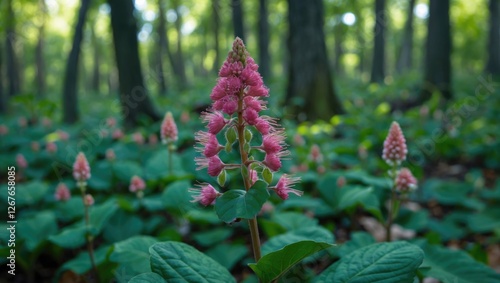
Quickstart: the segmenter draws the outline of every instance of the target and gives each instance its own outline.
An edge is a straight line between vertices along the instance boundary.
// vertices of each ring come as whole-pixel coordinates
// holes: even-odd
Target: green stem
[[[90,218],[88,206],[86,203],[85,198],[85,185],[82,183],[79,184],[82,197],[82,201],[84,205],[84,216],[87,233],[86,238],[87,245],[87,249],[89,256],[92,268],[92,272],[94,273],[95,282],[100,282],[99,275],[95,261],[93,243],[93,237],[90,233]]]
[[[171,147],[172,146],[169,142],[168,149],[169,154],[168,158],[169,174],[170,175],[172,175],[173,169],[173,163],[172,159],[173,159],[172,157],[173,151]]]
[[[389,242],[392,240],[391,229],[393,222],[393,218],[395,218],[395,213],[394,215],[396,204],[399,208],[399,204],[397,199],[396,198],[396,179],[397,169],[396,165],[394,165],[391,171],[392,176],[393,180],[393,185],[391,189],[391,197],[389,209],[387,222],[386,225],[386,241]]]

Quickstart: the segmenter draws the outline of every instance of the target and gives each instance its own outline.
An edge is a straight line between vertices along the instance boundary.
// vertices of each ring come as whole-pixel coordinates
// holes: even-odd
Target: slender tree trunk
[[[7,71],[8,95],[12,96],[19,93],[21,91],[20,86],[20,80],[19,67],[17,59],[16,48],[15,17],[14,12],[12,6],[12,0],[7,0],[7,12],[5,21],[6,23],[6,41]]]
[[[127,127],[132,127],[138,125],[145,115],[155,121],[160,120],[161,116],[156,112],[146,90],[143,80],[141,65],[139,59],[137,32],[137,24],[134,15],[134,7],[133,0],[109,0],[109,4],[111,8],[111,24],[113,35],[115,55],[118,71],[120,98],[125,125]]]
[[[182,16],[179,10],[180,3],[177,0],[173,2],[175,6],[174,10],[177,16],[177,20],[175,21],[175,25],[177,33],[177,49],[175,55],[175,61],[177,66],[177,70],[179,79],[179,85],[181,90],[185,90],[188,84],[185,67],[185,63],[182,48],[182,34],[181,30],[182,24]]]
[[[92,24],[90,28],[93,51],[93,66],[91,82],[91,86],[92,90],[96,93],[100,92],[101,77],[100,64],[100,50],[99,41],[97,36],[95,32],[95,28]]]
[[[245,40],[244,32],[243,13],[243,1],[241,0],[231,0],[232,12],[232,17],[234,32],[234,36],[236,37],[240,37],[244,42]]]
[[[404,29],[402,44],[400,50],[396,68],[397,72],[400,73],[412,69],[413,51],[413,36],[414,32],[413,25],[414,14],[413,12],[415,4],[415,0],[410,0],[408,4],[407,13],[407,17]]]
[[[45,73],[44,50],[44,44],[45,30],[46,12],[47,14],[45,0],[39,0],[41,23],[39,29],[38,41],[37,42],[35,54],[36,60],[36,83],[39,97],[45,94],[46,87],[45,78]]]
[[[163,55],[166,49],[167,40],[166,37],[165,11],[163,4],[163,0],[158,0],[158,9],[159,14],[158,25],[158,54],[157,71],[159,87],[159,92],[160,96],[165,96],[167,93],[167,89],[164,69],[163,68]]]
[[[6,112],[7,106],[6,107],[7,100],[5,96],[4,88],[3,83],[3,47],[1,41],[0,43],[0,114],[4,114]]]
[[[219,15],[220,5],[220,0],[212,0],[212,12],[213,22],[214,42],[215,56],[214,61],[213,68],[212,68],[215,73],[218,73],[220,66],[220,56],[219,39],[220,19]]]
[[[374,29],[374,47],[371,74],[371,82],[375,82],[380,83],[384,81],[385,75],[385,32],[387,24],[387,15],[385,11],[385,0],[375,0],[375,11],[376,19]]]
[[[342,59],[344,52],[344,50],[342,44],[344,40],[345,29],[342,27],[344,27],[343,23],[337,23],[337,24],[334,28],[334,41],[335,39],[334,48],[334,52],[335,56],[334,65],[335,74],[340,76],[343,72],[342,65]]]
[[[266,82],[271,76],[271,69],[270,64],[269,45],[270,39],[269,30],[267,0],[259,0],[259,18],[258,22],[259,50],[259,70],[261,74]]]
[[[489,28],[488,51],[488,58],[486,66],[486,72],[497,76],[500,75],[500,0],[489,0],[489,11],[490,15],[489,20]]]
[[[63,91],[63,122],[70,124],[74,123],[78,120],[79,116],[78,108],[77,89],[78,72],[80,52],[80,48],[83,37],[83,28],[90,4],[90,0],[81,0],[81,5],[79,11],[74,34],[72,48],[68,57],[66,67]]]
[[[305,1],[301,0],[288,0],[289,8],[289,36],[288,43],[290,68],[289,66],[288,83],[286,101],[287,105],[292,106],[294,112],[303,114],[304,118],[311,120],[320,119],[329,120],[332,116],[344,112],[341,104],[337,97],[333,84],[332,76],[329,68],[323,29],[323,5],[322,0]],[[300,103],[293,103],[298,100]]]
[[[429,99],[435,90],[440,92],[444,98],[449,99],[452,97],[451,84],[451,43],[450,20],[450,15],[449,10],[450,4],[450,0],[430,0],[427,41],[426,44],[425,71],[424,86],[420,94],[419,103]]]

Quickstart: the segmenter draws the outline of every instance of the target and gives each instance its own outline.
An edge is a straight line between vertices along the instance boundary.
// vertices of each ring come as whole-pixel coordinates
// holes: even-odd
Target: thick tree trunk
[[[220,19],[219,15],[220,7],[220,0],[212,0],[212,14],[213,22],[214,42],[214,46],[215,54],[214,63],[212,69],[215,73],[218,73],[220,66],[220,56],[219,39]]]
[[[372,64],[371,75],[371,82],[375,82],[380,83],[384,81],[385,75],[385,31],[387,23],[387,15],[385,11],[385,0],[375,0],[375,16],[376,14],[374,29],[374,47]]]
[[[155,121],[160,120],[161,116],[156,112],[145,88],[139,59],[137,35],[137,27],[136,20],[134,16],[134,5],[132,0],[109,0],[109,4],[111,8],[111,25],[113,34],[114,48],[118,72],[120,99],[124,121],[126,127],[132,127],[138,125],[144,116],[148,117]]]
[[[329,68],[324,36],[323,29],[323,5],[322,0],[305,1],[301,0],[288,0],[289,8],[289,13],[288,17],[290,30],[289,31],[288,45],[289,49],[289,61],[290,65],[289,69],[286,101],[287,105],[291,106],[293,111],[308,120],[322,119],[327,120],[336,114],[342,113],[343,109],[340,102],[337,97],[334,88],[331,73]]]
[[[93,62],[91,82],[91,87],[94,92],[99,93],[100,91],[101,78],[100,65],[100,50],[99,41],[95,32],[95,27],[92,25],[90,29],[91,33],[92,46],[93,50]]]
[[[400,50],[396,68],[397,72],[400,73],[412,69],[413,51],[413,36],[414,32],[413,25],[414,14],[413,12],[416,0],[410,0],[408,4],[407,13],[407,17],[403,33],[403,37],[402,44]]]
[[[244,32],[243,13],[243,1],[241,0],[231,0],[232,12],[232,19],[234,31],[234,36],[236,37],[240,37],[244,42],[245,40]]]
[[[435,89],[442,94],[444,98],[449,99],[452,97],[451,84],[451,43],[450,20],[450,15],[449,10],[450,4],[450,0],[430,0],[427,41],[426,44],[425,71],[424,85],[419,97],[418,102],[422,102],[430,98]]]
[[[90,4],[90,0],[82,0],[81,3],[75,28],[72,47],[67,61],[65,75],[63,90],[63,122],[70,124],[75,123],[79,117],[78,106],[77,91],[78,71],[80,52],[80,48],[83,37],[83,28]]]
[[[45,26],[46,12],[47,14],[45,0],[40,0],[39,3],[40,11],[41,23],[39,27],[39,32],[38,39],[35,52],[36,62],[36,84],[39,97],[40,96],[44,96],[46,87],[45,78],[45,72],[44,49]]]
[[[175,25],[177,33],[177,49],[175,55],[175,63],[176,63],[180,89],[182,90],[186,89],[188,83],[186,74],[185,67],[184,57],[182,49],[182,35],[181,31],[182,23],[182,16],[179,11],[180,3],[177,1],[173,1],[175,6],[174,10],[177,16],[177,20],[175,21]]]
[[[259,44],[258,42],[259,48],[259,71],[266,82],[271,76],[271,74],[269,48],[270,37],[269,32],[268,13],[267,4],[267,0],[259,0],[259,13],[258,28]]]
[[[166,49],[167,40],[166,37],[165,11],[163,4],[163,0],[158,0],[158,10],[159,14],[158,23],[158,56],[157,69],[156,67],[158,77],[159,91],[160,96],[165,96],[167,93],[167,89],[164,69],[163,68],[163,55]]]
[[[15,17],[14,12],[12,6],[12,0],[7,0],[7,12],[5,21],[6,23],[6,56],[7,58],[6,67],[8,90],[8,94],[11,96],[17,94],[21,91],[20,86],[20,81],[19,66],[17,61],[17,57],[15,45],[16,45],[15,22]]]
[[[489,11],[490,15],[489,20],[489,28],[488,51],[488,58],[486,66],[486,72],[497,76],[500,75],[500,0],[489,0]]]

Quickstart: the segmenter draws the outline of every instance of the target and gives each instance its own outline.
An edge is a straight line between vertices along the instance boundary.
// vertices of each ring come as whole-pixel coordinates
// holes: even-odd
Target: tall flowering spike
[[[300,181],[300,178],[296,177],[291,177],[285,174],[283,174],[276,185],[274,189],[277,195],[284,200],[288,199],[290,193],[292,193],[298,196],[302,196],[303,192],[292,188],[294,185]]]
[[[405,168],[403,168],[398,172],[395,183],[396,189],[401,192],[405,192],[413,190],[415,190],[417,186],[417,181],[409,169]]]
[[[191,202],[199,202],[203,205],[206,206],[214,204],[216,199],[220,194],[212,185],[208,184],[203,184],[195,188],[190,189],[191,192],[194,192],[194,198]]]
[[[91,176],[89,163],[88,162],[83,152],[80,152],[77,156],[76,160],[73,166],[73,176],[77,182],[84,182],[88,180]]]
[[[162,123],[161,128],[161,137],[162,143],[166,144],[169,143],[177,141],[178,137],[178,131],[177,126],[174,120],[171,112],[167,112]]]
[[[130,192],[136,192],[144,190],[146,188],[146,184],[144,180],[140,177],[136,175],[134,175],[131,179],[129,188]]]
[[[393,122],[389,131],[388,135],[384,141],[384,145],[382,158],[386,161],[386,163],[392,166],[399,164],[406,159],[407,151],[406,141],[403,134],[402,130],[397,122]]]
[[[71,198],[71,194],[69,189],[68,188],[64,183],[60,183],[57,187],[54,196],[57,201],[66,201],[70,199]]]

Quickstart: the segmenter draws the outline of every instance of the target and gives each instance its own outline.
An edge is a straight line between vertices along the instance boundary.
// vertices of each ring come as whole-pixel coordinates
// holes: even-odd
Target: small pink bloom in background
[[[144,142],[144,137],[141,132],[137,132],[133,134],[132,138],[136,144],[141,145],[143,145],[145,141]]]
[[[28,123],[26,118],[24,117],[20,117],[18,120],[18,125],[23,128],[27,126],[27,122]]]
[[[153,134],[150,134],[148,138],[148,142],[150,145],[154,145],[158,144],[158,136],[156,134],[152,133]]]
[[[40,150],[40,144],[38,142],[34,141],[32,142],[31,143],[31,147],[32,151],[37,152]]]
[[[429,107],[426,105],[422,105],[419,110],[419,113],[421,118],[425,118],[428,117],[429,113]]]
[[[71,194],[69,189],[68,188],[64,183],[60,183],[57,187],[54,196],[57,201],[66,201],[70,199],[71,198]]]
[[[192,202],[201,202],[199,203],[205,206],[206,206],[214,204],[216,199],[220,194],[212,185],[208,184],[202,184],[197,187],[198,188],[193,188],[188,191],[190,191],[196,193],[193,195],[194,199],[193,198]]]
[[[107,149],[106,152],[106,159],[109,161],[113,161],[117,158],[116,157],[115,153],[113,149]]]
[[[358,155],[361,160],[365,160],[368,156],[368,152],[365,146],[361,145],[359,145],[358,148]]]
[[[402,168],[398,173],[397,177],[396,178],[396,189],[399,191],[404,192],[416,189],[417,185],[417,181],[409,169],[405,168]]]
[[[387,137],[384,142],[383,154],[382,157],[386,162],[388,164],[392,166],[399,164],[406,159],[407,150],[406,141],[403,134],[402,130],[397,122],[393,122],[390,129]]]
[[[84,198],[84,205],[87,206],[92,206],[94,203],[94,199],[92,195],[90,194],[86,194]]]
[[[77,182],[84,182],[90,178],[91,177],[90,168],[89,164],[83,152],[80,152],[77,156],[77,157],[73,166],[73,176]]]
[[[181,115],[181,118],[180,119],[183,124],[187,124],[190,120],[190,115],[188,111],[183,111]]]
[[[305,141],[303,137],[299,134],[295,134],[293,138],[293,142],[295,146],[303,146],[305,143]]]
[[[174,120],[171,112],[167,112],[162,123],[161,128],[161,139],[163,144],[165,144],[177,141],[178,137],[178,131],[177,126]]]
[[[57,151],[57,145],[53,142],[48,142],[46,145],[46,151],[51,154],[56,153]]]
[[[8,134],[9,130],[7,126],[2,124],[1,126],[0,124],[0,136],[3,136]]]
[[[326,172],[326,168],[323,166],[321,165],[317,167],[316,171],[320,174],[324,174]]]
[[[216,136],[212,134],[207,132],[200,131],[195,134],[195,138],[196,142],[202,147],[197,148],[197,150],[201,152],[208,158],[212,157],[218,154],[221,149],[224,147],[220,145],[218,141]]]
[[[116,125],[116,119],[113,117],[108,117],[106,120],[106,125],[110,128],[114,128]]]
[[[62,130],[58,130],[57,132],[59,137],[62,141],[68,141],[70,137],[69,133],[66,132]]]
[[[300,196],[304,193],[302,191],[296,190],[292,188],[294,185],[300,181],[300,178],[296,177],[291,177],[285,174],[283,174],[280,178],[274,189],[277,195],[284,200],[288,199],[289,195],[289,193],[292,193],[298,196]]]
[[[142,178],[136,175],[134,175],[131,179],[129,189],[131,192],[135,192],[144,190],[146,188],[146,184]]]
[[[17,154],[16,157],[16,162],[17,166],[19,166],[21,168],[26,168],[28,167],[28,163],[23,154]]]
[[[268,201],[266,201],[263,205],[259,213],[260,215],[272,212],[274,209],[274,207],[272,203]]]
[[[309,156],[310,160],[317,163],[321,163],[323,160],[323,155],[320,148],[317,144],[313,144],[315,145],[312,145]]]
[[[112,134],[112,138],[116,140],[118,140],[122,138],[123,138],[124,134],[122,130],[120,129],[115,129]]]
[[[50,127],[51,127],[52,124],[52,120],[51,119],[47,117],[43,117],[41,121],[42,125],[47,128]]]
[[[336,183],[338,188],[343,188],[341,187],[345,186],[346,182],[346,180],[344,176],[339,176],[337,179]]]
[[[202,115],[202,120],[206,123],[207,123],[208,132],[215,135],[217,134],[226,126],[227,122],[222,113],[217,111],[213,111],[215,112],[204,112]]]
[[[213,177],[215,177],[219,175],[225,167],[225,165],[217,155],[208,158],[204,157],[200,157],[195,159],[196,165],[198,166],[197,170],[208,168],[207,170],[209,175]]]

